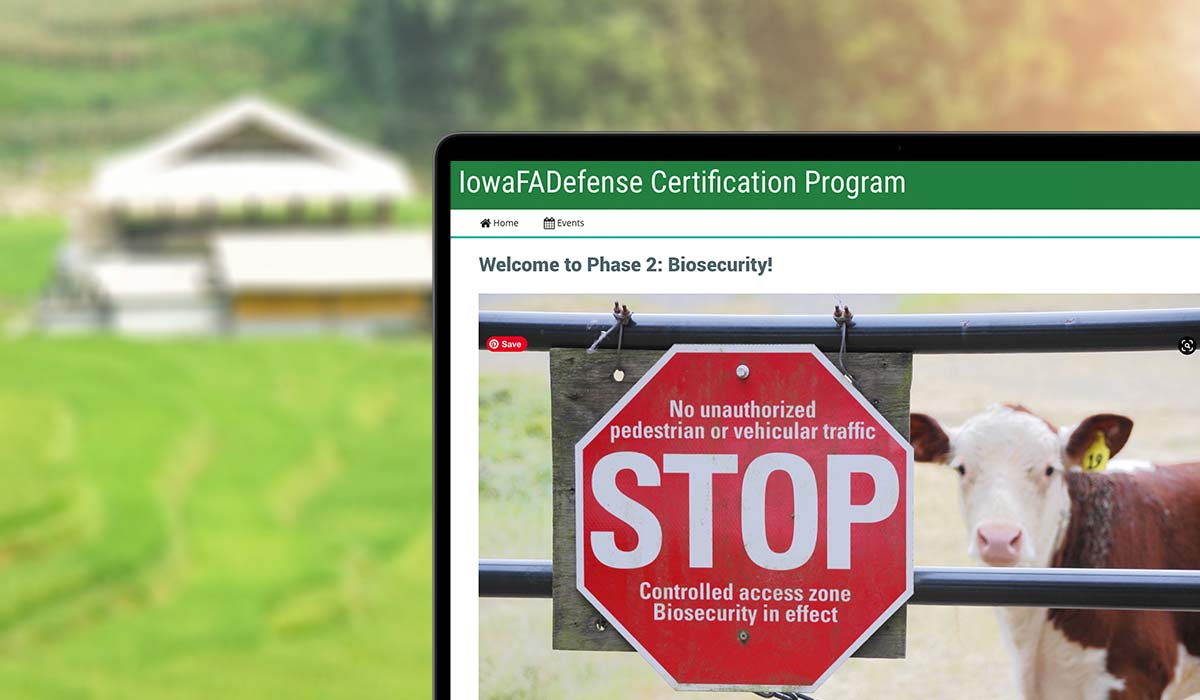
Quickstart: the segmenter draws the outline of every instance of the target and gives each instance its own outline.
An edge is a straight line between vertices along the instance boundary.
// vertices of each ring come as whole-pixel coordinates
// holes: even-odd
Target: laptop
[[[969,550],[972,531],[958,532],[959,462],[928,471],[916,463],[940,455],[914,436],[911,416],[924,409],[966,420],[982,402],[1038,401],[1066,415],[1075,401],[1109,409],[1146,400],[1187,409],[1183,392],[1140,396],[1128,379],[1071,359],[1119,350],[1162,351],[1140,371],[1189,375],[1200,318],[1193,309],[1199,224],[1200,137],[1190,134],[455,134],[441,141],[435,160],[436,681],[439,697],[559,696],[602,686],[614,698],[665,689],[809,693],[829,682],[860,686],[873,674],[925,674],[913,651],[911,604],[923,600],[915,541],[935,564],[972,565],[957,591],[983,586],[983,554],[1049,567],[1052,551],[1030,554],[1010,541],[995,551]],[[1113,451],[1102,435],[1081,460],[1106,465]],[[964,604],[949,587],[925,590],[924,601]],[[1048,467],[1045,478],[1088,470],[1063,458]],[[920,538],[944,512],[954,536]],[[979,632],[981,648],[1006,654],[997,635]],[[1031,543],[1040,525],[1016,525]],[[937,498],[913,501],[919,483]],[[850,659],[893,659],[868,668]]]

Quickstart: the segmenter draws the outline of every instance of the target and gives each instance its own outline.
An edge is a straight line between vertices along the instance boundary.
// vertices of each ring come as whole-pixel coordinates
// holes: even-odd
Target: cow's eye
[[[966,470],[965,466],[960,464],[954,467],[954,470],[961,476],[965,475]]]
[[[1045,474],[1048,478],[1054,474],[1055,469],[1052,465],[1048,465],[1045,469]]]

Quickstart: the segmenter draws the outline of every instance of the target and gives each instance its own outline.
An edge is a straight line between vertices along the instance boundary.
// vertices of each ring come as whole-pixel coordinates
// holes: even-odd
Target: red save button
[[[492,336],[487,341],[486,345],[489,350],[493,352],[520,352],[525,350],[528,346],[528,342],[524,337],[518,336]]]

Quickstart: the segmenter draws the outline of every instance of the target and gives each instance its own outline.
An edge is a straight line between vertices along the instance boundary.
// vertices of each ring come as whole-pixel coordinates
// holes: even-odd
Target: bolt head
[[[748,377],[750,373],[750,369],[747,365],[743,364],[739,364],[736,369],[736,376],[740,379],[744,380]]]

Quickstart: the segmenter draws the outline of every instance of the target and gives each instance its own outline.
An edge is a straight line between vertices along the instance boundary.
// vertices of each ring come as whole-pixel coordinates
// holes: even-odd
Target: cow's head
[[[1070,502],[1064,471],[1076,467],[1101,434],[1113,456],[1126,444],[1133,422],[1124,416],[1109,414],[1092,415],[1075,427],[1059,429],[1019,406],[994,406],[954,428],[943,428],[935,419],[923,414],[911,414],[911,440],[916,461],[945,463],[959,474],[961,505],[971,542],[967,553],[993,566],[1049,566],[1070,517]]]

